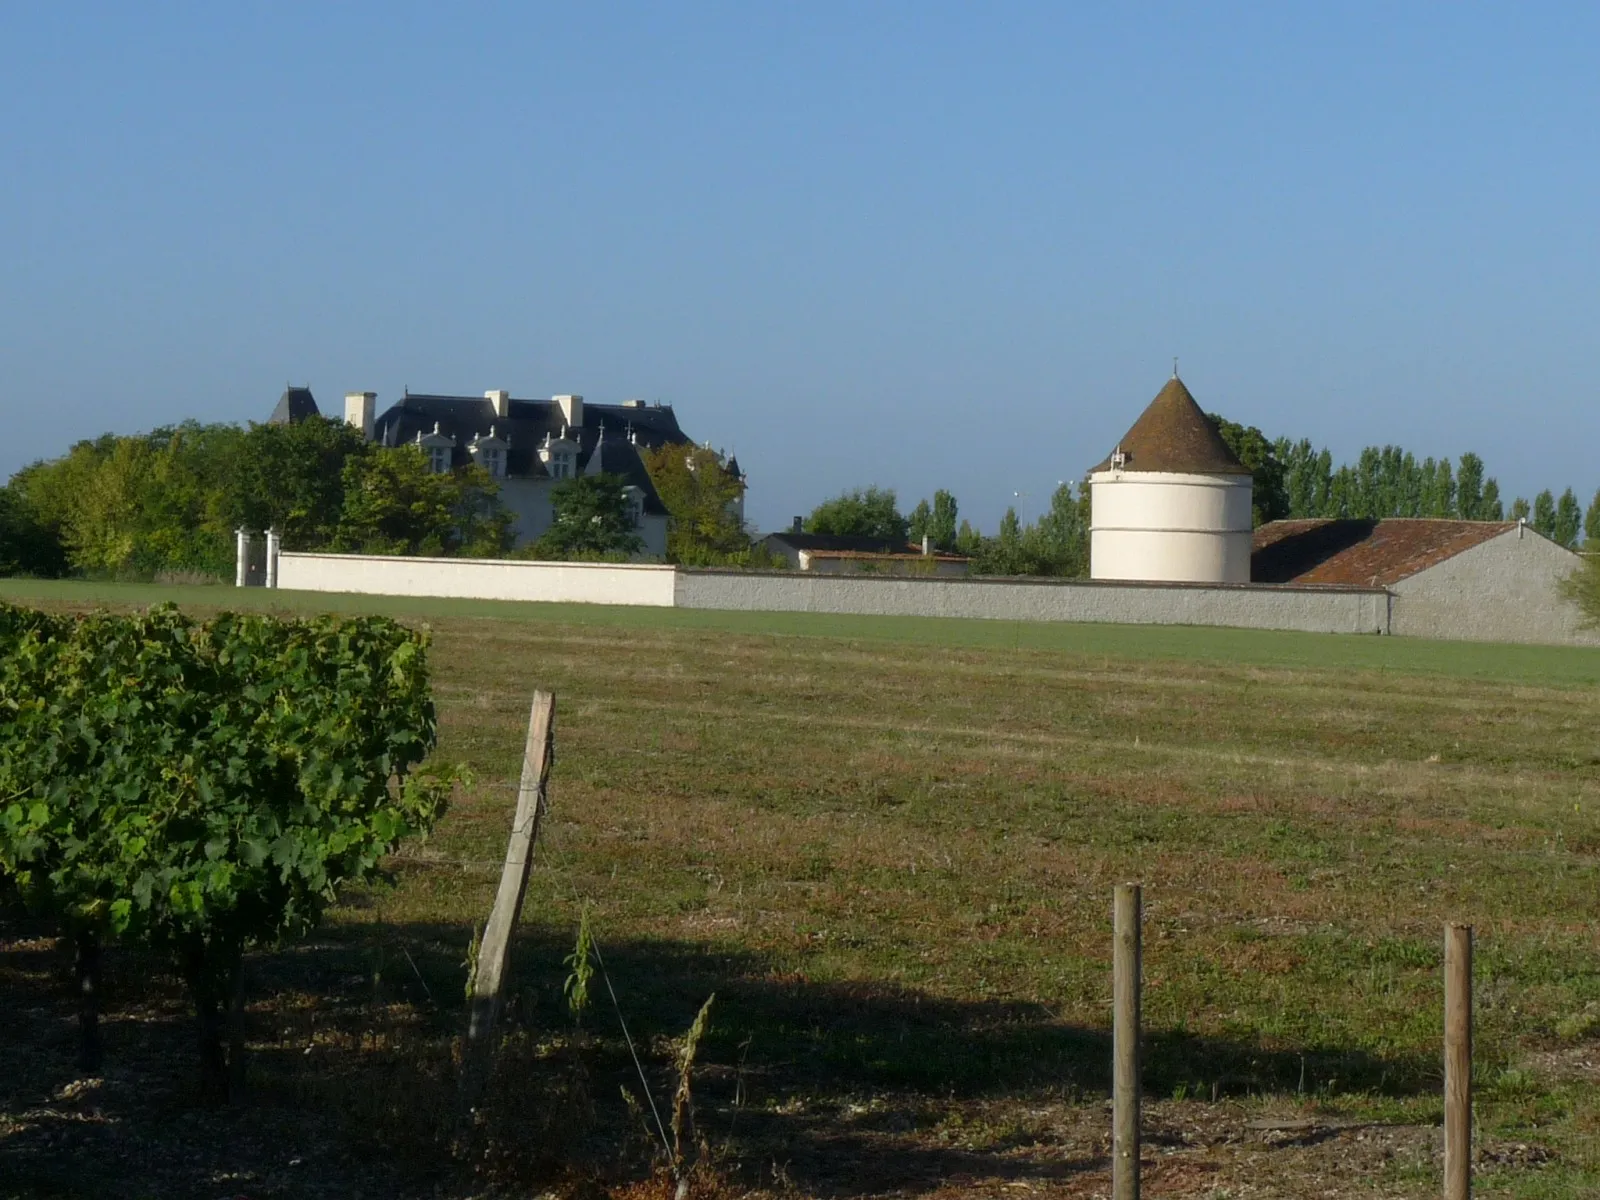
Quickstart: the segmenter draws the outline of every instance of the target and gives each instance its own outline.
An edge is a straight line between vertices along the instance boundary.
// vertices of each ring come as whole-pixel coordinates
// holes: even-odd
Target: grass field
[[[477,778],[432,840],[395,863],[396,886],[351,899],[316,943],[256,959],[252,1021],[259,1100],[248,1123],[206,1127],[187,1142],[211,1169],[246,1163],[250,1196],[321,1194],[284,1162],[318,1162],[332,1194],[349,1194],[339,1163],[360,1163],[372,1195],[466,1195],[497,1180],[620,1178],[646,1154],[618,1092],[634,1072],[604,988],[576,1038],[560,994],[578,915],[587,905],[619,1003],[662,1099],[672,1043],[710,992],[718,996],[697,1079],[699,1125],[728,1181],[809,1195],[1097,1195],[1107,1190],[1111,888],[1125,878],[1145,882],[1150,1196],[1436,1196],[1442,923],[1477,926],[1479,1194],[1530,1197],[1600,1195],[1600,696],[1600,652],[1176,628],[1061,626],[344,598],[432,626],[444,757],[469,763]],[[69,998],[49,989],[53,950],[17,936],[0,980],[13,1021],[0,1052],[31,1067],[6,1089],[0,1164],[59,1195],[121,1194],[84,1164],[110,1151],[84,1106],[128,1123],[183,1111],[176,985],[130,961],[113,980],[112,1051],[143,1065],[67,1096]],[[500,1147],[473,1180],[445,1160],[436,1142],[472,924],[487,914],[504,845],[529,695],[536,685],[559,695],[553,802],[515,954],[513,1036],[499,1081]],[[46,604],[333,607],[331,596],[6,582],[0,599]]]

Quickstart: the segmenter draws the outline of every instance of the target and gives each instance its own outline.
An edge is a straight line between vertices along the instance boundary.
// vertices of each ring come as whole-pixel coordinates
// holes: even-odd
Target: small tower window
[[[427,447],[429,463],[429,468],[432,473],[439,474],[447,473],[450,469],[451,454],[449,447],[437,446]]]

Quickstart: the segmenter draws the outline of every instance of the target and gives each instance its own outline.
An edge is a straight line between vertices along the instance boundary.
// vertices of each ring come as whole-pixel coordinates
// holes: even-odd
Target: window
[[[450,469],[451,461],[450,448],[445,446],[435,446],[427,448],[430,472],[438,474],[447,473]]]
[[[572,477],[572,468],[571,455],[563,452],[558,452],[551,455],[549,463],[550,476],[555,479],[566,479]]]
[[[623,490],[626,509],[631,525],[636,528],[642,524],[643,512],[643,495],[636,487],[630,487]]]
[[[504,451],[497,448],[486,448],[475,451],[479,463],[493,478],[502,478],[505,472]]]

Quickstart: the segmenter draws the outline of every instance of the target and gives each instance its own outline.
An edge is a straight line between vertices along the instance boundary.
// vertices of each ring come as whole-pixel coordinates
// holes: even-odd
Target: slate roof
[[[1091,473],[1112,470],[1112,458],[1118,448],[1125,456],[1124,469],[1130,471],[1192,474],[1248,475],[1252,474],[1230,450],[1180,379],[1175,374],[1161,390],[1107,458],[1091,469]]]
[[[1259,527],[1253,535],[1251,579],[1254,583],[1311,585],[1390,586],[1517,527],[1515,522],[1480,522],[1442,519],[1393,518],[1389,519],[1311,519],[1274,521]]]
[[[280,398],[267,423],[281,425],[297,423],[313,417],[322,416],[309,387],[288,386]]]
[[[375,420],[374,438],[384,447],[414,443],[418,433],[429,434],[437,424],[441,434],[455,438],[452,465],[464,465],[471,461],[469,447],[474,437],[494,432],[508,443],[506,473],[509,478],[548,478],[548,471],[536,452],[547,436],[559,437],[565,425],[561,408],[552,400],[509,400],[505,417],[496,416],[493,402],[487,398],[407,393]],[[639,449],[690,442],[679,426],[671,406],[628,406],[583,402],[581,426],[568,430],[568,438],[579,443],[577,473],[591,473],[589,469],[597,446],[601,454],[600,469],[620,476],[643,491],[645,512],[661,515],[666,511],[638,454]]]

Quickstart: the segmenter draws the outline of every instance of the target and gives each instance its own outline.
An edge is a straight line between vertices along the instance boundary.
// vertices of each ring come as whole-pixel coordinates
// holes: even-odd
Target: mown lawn
[[[341,599],[432,625],[444,757],[468,763],[477,779],[433,839],[396,862],[396,886],[352,899],[313,947],[259,958],[254,1016],[263,1100],[355,1153],[403,1163],[441,1188],[454,1178],[434,1144],[472,925],[488,913],[507,827],[531,690],[558,693],[557,756],[551,811],[524,914],[501,1105],[559,1109],[511,1120],[495,1170],[516,1181],[550,1173],[552,1157],[608,1178],[632,1121],[618,1087],[640,1088],[601,979],[576,1049],[561,991],[578,916],[587,907],[617,997],[662,1102],[673,1039],[713,991],[715,1022],[698,1067],[699,1126],[728,1178],[775,1190],[827,1195],[1105,1192],[1111,888],[1127,878],[1145,883],[1150,1195],[1436,1195],[1442,925],[1449,919],[1477,926],[1480,1193],[1532,1197],[1600,1195],[1600,696],[1600,652],[1220,631]],[[330,598],[212,589],[146,591],[5,582],[0,597],[17,601],[331,607]]]

